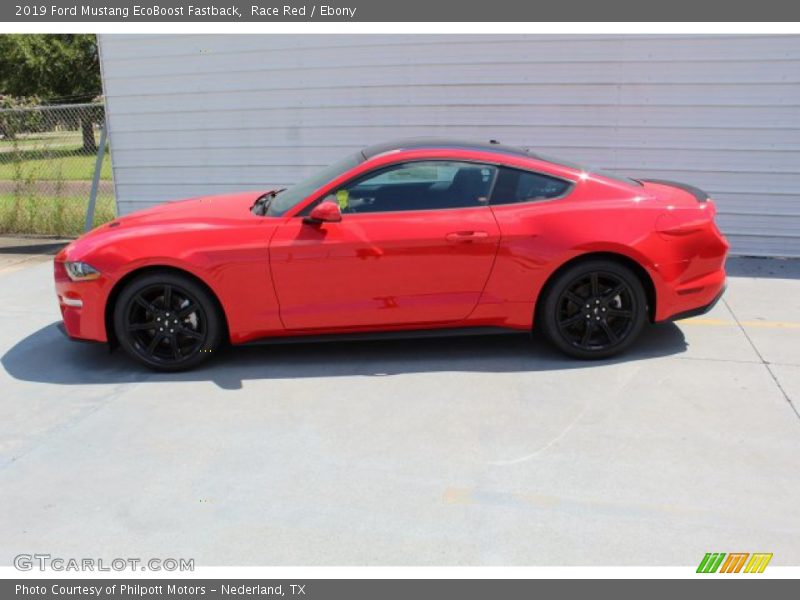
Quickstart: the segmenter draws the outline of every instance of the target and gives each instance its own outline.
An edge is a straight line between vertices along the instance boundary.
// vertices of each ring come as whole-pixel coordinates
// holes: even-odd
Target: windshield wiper
[[[273,190],[267,192],[258,197],[250,210],[255,214],[261,216],[265,216],[269,207],[270,202],[280,193],[285,191],[286,187],[281,189]]]

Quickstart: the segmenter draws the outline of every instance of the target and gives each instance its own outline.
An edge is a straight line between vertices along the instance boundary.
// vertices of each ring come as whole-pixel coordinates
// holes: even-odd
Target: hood
[[[121,238],[161,232],[189,227],[207,227],[239,221],[248,221],[254,219],[264,219],[251,214],[250,208],[258,197],[264,194],[261,190],[240,193],[206,196],[179,201],[169,202],[119,217],[90,231],[68,245],[57,255],[56,260],[75,259],[86,255],[102,245]]]
[[[263,191],[246,192],[198,197],[180,201],[167,202],[156,206],[138,211],[116,219],[105,226],[116,227],[122,225],[161,223],[174,221],[214,219],[218,218],[227,219],[246,218],[249,214],[249,210],[257,198],[262,195]]]

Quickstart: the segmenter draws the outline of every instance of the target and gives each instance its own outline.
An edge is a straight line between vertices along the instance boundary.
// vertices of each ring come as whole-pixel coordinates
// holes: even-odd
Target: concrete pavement
[[[589,363],[566,359],[526,336],[255,347],[228,350],[200,370],[175,375],[155,374],[102,347],[67,342],[54,328],[58,315],[48,263],[0,273],[0,564],[9,564],[16,553],[44,552],[66,557],[193,557],[198,565],[696,565],[706,552],[774,552],[773,565],[800,565],[800,267],[796,261],[732,260],[728,293],[714,311],[697,319],[652,327],[632,352],[617,360]]]
[[[20,236],[0,235],[0,275],[38,263],[50,261],[60,248],[67,244],[71,240],[51,237],[31,236]]]

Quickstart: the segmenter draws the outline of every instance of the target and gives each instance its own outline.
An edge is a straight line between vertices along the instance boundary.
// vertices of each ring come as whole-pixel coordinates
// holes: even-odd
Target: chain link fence
[[[114,218],[115,208],[110,159],[102,130],[105,122],[104,105],[96,103],[0,110],[0,233],[38,234],[60,236],[76,236],[84,231],[93,188],[97,193],[92,218],[88,223],[95,226]]]

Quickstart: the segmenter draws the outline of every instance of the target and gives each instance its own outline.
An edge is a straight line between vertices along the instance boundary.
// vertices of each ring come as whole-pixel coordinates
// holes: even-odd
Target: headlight
[[[92,280],[97,278],[101,275],[97,270],[90,265],[84,262],[70,262],[68,261],[63,264],[70,279],[74,281],[83,281]]]

